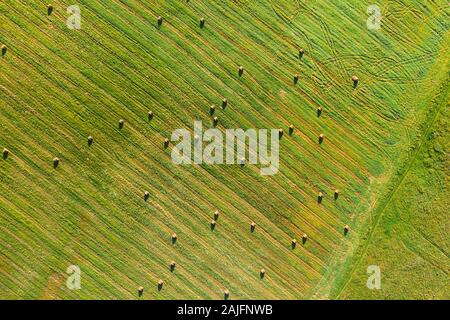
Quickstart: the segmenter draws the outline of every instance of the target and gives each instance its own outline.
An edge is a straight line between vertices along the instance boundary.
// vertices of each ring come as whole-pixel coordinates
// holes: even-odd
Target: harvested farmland
[[[448,185],[448,21],[449,7],[447,1],[383,1],[381,29],[368,29],[367,3],[354,0],[330,1],[235,1],[79,0],[81,28],[68,28],[70,0],[56,1],[47,6],[40,1],[9,0],[0,2],[0,149],[4,151],[0,166],[0,299],[340,299],[449,298]],[[171,139],[175,129],[192,130],[194,121],[202,121],[205,130],[248,129],[275,129],[279,152],[279,171],[272,176],[261,176],[260,165],[242,157],[232,165],[204,164],[178,165],[170,157],[178,142]],[[382,290],[369,290],[366,286],[368,265],[379,265],[382,271]],[[66,284],[68,266],[80,266],[82,289],[70,290]]]

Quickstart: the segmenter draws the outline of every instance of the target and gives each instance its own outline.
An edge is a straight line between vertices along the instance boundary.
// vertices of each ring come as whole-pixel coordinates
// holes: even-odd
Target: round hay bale
[[[203,18],[200,18],[200,28],[203,28],[205,25],[205,18],[201,17]]]
[[[322,203],[323,198],[324,196],[322,192],[319,192],[317,200],[319,204]]]
[[[280,129],[278,130],[279,134],[279,138],[281,139],[282,138],[284,134],[284,130],[282,129]]]
[[[5,160],[8,158],[9,154],[9,150],[5,148],[4,148],[2,152],[3,158]]]
[[[164,148],[168,148],[170,144],[170,140],[167,138],[165,138],[164,143]]]
[[[354,75],[353,77],[352,75],[352,80],[354,88],[356,88],[359,82],[359,78],[358,77]]]
[[[299,74],[295,74],[294,77],[294,83],[297,84],[299,80]]]
[[[211,230],[214,230],[216,226],[217,222],[216,224],[216,220],[212,220],[211,223],[210,227],[211,225]]]
[[[138,289],[138,293],[139,297],[143,295],[144,291],[144,287],[140,286]]]
[[[214,220],[217,221],[219,217],[219,212],[217,209],[214,213]]]
[[[297,240],[296,239],[292,239],[291,244],[292,249],[295,249],[297,244]]]
[[[176,242],[178,238],[177,239],[177,234],[175,233],[173,233],[171,238],[172,240],[173,245],[175,242],[176,244]]]
[[[158,282],[158,289],[159,291],[162,290],[164,283],[165,282],[161,279],[159,279]]]
[[[87,141],[89,146],[91,146],[92,145],[94,140],[92,136],[88,136],[88,137]]]
[[[147,201],[149,199],[150,195],[151,194],[147,191],[145,191],[144,194],[144,200]]]
[[[245,157],[243,157],[238,161],[240,161],[240,165],[243,166],[244,166],[246,161]]]
[[[230,293],[226,288],[224,291],[224,299],[227,300],[229,299]]]
[[[319,137],[319,144],[322,144],[324,140],[325,137],[324,134],[320,134]]]
[[[307,234],[303,234],[302,239],[303,244],[305,244],[306,243],[308,239],[308,235]]]
[[[254,222],[252,222],[250,226],[250,229],[252,233],[254,232],[256,227],[256,223]]]
[[[222,109],[225,109],[226,108],[228,104],[228,101],[225,97],[222,101]]]
[[[240,66],[238,70],[239,76],[242,76],[244,73],[244,67],[242,66]]]
[[[1,55],[4,56],[6,55],[7,51],[7,47],[6,45],[2,45],[1,48]]]
[[[322,113],[323,110],[322,107],[319,106],[317,109],[317,116],[320,117]]]
[[[334,196],[335,200],[337,200],[339,196],[340,192],[337,188],[334,192]]]
[[[217,106],[213,105],[211,106],[210,107],[210,115],[213,115],[216,109],[216,107]]]
[[[218,125],[218,122],[219,120],[217,116],[213,118],[213,125],[216,126]]]
[[[299,58],[302,58],[304,56],[305,52],[306,51],[302,48],[300,49],[299,50]]]
[[[175,270],[176,266],[175,260],[174,262],[173,260],[170,264],[170,271],[173,272]]]
[[[159,26],[161,26],[163,22],[163,17],[159,15],[157,18],[158,27]]]
[[[53,166],[55,169],[59,166],[60,160],[59,158],[55,157],[53,160]]]
[[[123,129],[125,122],[125,120],[124,119],[120,119],[118,125],[119,123],[119,129]]]
[[[294,132],[295,128],[293,124],[292,123],[289,127],[289,135],[292,135]]]
[[[153,119],[154,115],[152,111],[149,111],[148,114],[148,120],[151,121]]]
[[[50,4],[48,4],[47,7],[47,13],[49,17],[53,12],[54,9],[52,5]]]
[[[265,269],[261,269],[260,272],[260,278],[263,279],[264,278],[266,273]]]
[[[345,225],[344,228],[344,235],[347,235],[350,229],[351,228],[347,225]]]

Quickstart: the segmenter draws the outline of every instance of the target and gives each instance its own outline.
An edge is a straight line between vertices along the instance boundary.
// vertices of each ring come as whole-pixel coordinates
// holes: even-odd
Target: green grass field
[[[449,5],[447,1],[374,1],[382,10],[381,30],[367,30],[368,2],[353,0],[311,2],[300,0],[187,0],[80,0],[81,30],[70,30],[66,24],[71,1],[52,1],[54,11],[48,16],[47,3],[35,0],[9,0],[0,2],[0,45],[6,45],[6,53],[0,59],[0,150],[9,149],[9,157],[0,160],[0,299],[222,299],[225,288],[233,299],[449,299],[450,248],[448,210],[449,161],[447,152],[449,141]],[[280,143],[280,172],[273,176],[261,176],[257,165],[173,165],[170,148],[164,149],[164,141],[178,127],[191,130],[196,119],[213,128],[210,106],[215,105],[220,129],[235,128],[296,128],[292,136],[285,134]],[[366,287],[368,265],[381,266],[383,288],[371,291]],[[81,268],[81,290],[69,290],[66,284],[70,264]],[[217,209],[221,215],[213,232],[209,225]],[[358,86],[354,89],[351,76],[359,76]],[[317,193],[324,193],[323,203],[318,204]],[[246,69],[242,77],[237,74],[241,64]],[[55,156],[61,160],[57,168],[52,167]],[[308,242],[301,244],[302,234],[308,234]],[[339,199],[334,200],[334,189],[340,189]],[[118,120],[125,119],[124,129],[119,129]],[[320,134],[326,135],[322,145],[317,141]],[[86,141],[89,135],[95,139],[90,147]],[[179,237],[174,245],[170,239],[173,233]],[[291,248],[291,239],[297,239],[297,248]],[[161,291],[157,285],[160,278],[165,282]],[[250,233],[250,223],[257,223],[255,231]],[[164,20],[160,27],[156,20],[160,14]],[[141,285],[145,289],[141,298],[137,291]],[[175,271],[170,271],[171,260],[176,262]],[[226,97],[229,106],[219,108]],[[344,225],[351,226],[345,237]],[[144,202],[144,191],[151,196]],[[206,25],[198,26],[203,16]],[[267,271],[261,280],[260,269]]]

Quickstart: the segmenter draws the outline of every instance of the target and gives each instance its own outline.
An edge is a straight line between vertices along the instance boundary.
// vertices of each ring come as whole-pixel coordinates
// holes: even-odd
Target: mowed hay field
[[[377,1],[383,15],[381,30],[367,30],[367,2],[354,0],[309,2],[280,0],[188,1],[80,0],[82,30],[70,30],[66,24],[70,1],[52,1],[53,11],[49,16],[46,2],[31,0],[9,0],[0,2],[0,44],[5,46],[0,61],[0,148],[10,151],[0,162],[0,299],[223,299],[227,289],[230,299],[389,298],[448,297],[449,252],[447,211],[448,167],[445,150],[448,140],[448,111],[448,1]],[[280,142],[280,173],[261,177],[258,165],[175,165],[171,160],[171,145],[165,149],[164,142],[176,128],[192,129],[194,120],[203,120],[204,127],[213,128],[210,105],[216,105],[217,128],[282,128],[285,133]],[[365,284],[368,264],[381,265],[383,276],[383,289],[370,293]],[[66,284],[70,264],[81,268],[81,290],[69,290]],[[220,212],[214,231],[210,226],[216,209]],[[398,256],[407,253],[408,267]],[[288,135],[289,125],[296,127],[292,136]],[[355,89],[351,76],[360,78]],[[224,97],[228,102],[226,109],[221,108]],[[238,73],[239,65],[245,68],[241,77]],[[138,287],[145,289],[139,298]],[[319,205],[319,191],[324,195]]]

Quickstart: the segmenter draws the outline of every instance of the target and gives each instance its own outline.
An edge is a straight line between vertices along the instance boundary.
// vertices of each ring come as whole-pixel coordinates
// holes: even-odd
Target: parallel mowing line
[[[217,174],[223,174],[223,171],[227,170],[202,170],[194,170],[194,174],[199,174],[195,171],[207,172],[215,178],[214,182],[210,182],[206,185],[211,186],[221,184],[223,188],[227,188],[227,190],[236,196],[240,199],[241,205],[249,206],[259,215],[267,219],[263,213],[258,211],[257,207],[261,207],[259,206],[254,207],[250,204],[255,201],[250,199],[250,203],[246,198],[242,196],[242,193],[237,193],[233,191],[227,186],[226,186],[217,178]],[[134,137],[141,139],[145,138],[145,134],[140,130],[133,127],[129,125],[130,126],[126,126],[127,132],[127,137],[129,134],[130,138],[126,138],[132,147],[136,148],[142,152],[145,152],[145,148],[141,145],[143,144],[135,143]],[[134,176],[129,176],[127,175],[123,177],[125,182],[130,183],[129,187],[133,189],[138,191],[138,187],[136,190],[133,186],[137,184],[144,184],[145,182],[144,177],[139,170],[133,168]],[[138,162],[140,165],[146,167],[145,162],[150,161],[158,166],[163,166],[166,170],[165,175],[168,179],[170,176],[170,166],[164,165],[164,157],[162,156],[155,159],[149,158],[147,157],[139,159]],[[280,185],[276,179],[274,182],[279,188],[279,191],[281,191],[283,196],[288,196],[291,202],[303,206],[303,202],[296,199],[295,196],[296,193],[285,190],[281,184]],[[345,160],[346,155],[344,152],[335,148],[330,144],[331,150],[329,148],[329,152],[322,154],[323,157],[338,156],[339,158],[344,157]],[[299,176],[301,172],[294,168],[292,169],[290,168],[286,170],[286,176],[283,174],[282,178],[286,178],[289,182],[297,186],[297,183],[294,183],[294,180],[289,180],[294,176]],[[253,93],[253,99],[258,99],[263,94],[258,91],[264,91],[264,87],[260,86],[259,85],[258,90],[254,90],[246,84],[245,86],[246,81],[242,82],[246,88],[247,92]],[[184,205],[191,208],[190,212],[197,213],[197,217],[201,217],[203,213],[201,207],[197,205],[196,206],[187,204]],[[50,74],[45,77],[50,82],[48,83],[53,83],[52,79],[64,79],[64,84],[68,82],[75,84],[65,77],[58,76]],[[188,183],[188,179],[183,179],[181,182],[186,189],[191,194],[195,197],[195,192],[191,185]],[[123,101],[125,97],[124,95],[117,95],[117,93],[115,97],[109,97],[116,101],[117,108],[114,110],[118,110],[120,105],[122,105],[121,101]],[[146,108],[140,104],[138,100],[129,96],[125,98],[132,102],[133,107],[140,106],[140,110]],[[325,225],[329,220],[329,213],[325,212],[325,214],[321,214],[314,217],[320,221],[320,216],[327,217],[326,222],[322,221]],[[340,164],[343,168],[340,169],[346,169],[353,176],[355,168],[352,166],[348,167]],[[294,153],[291,154],[291,148],[288,148],[289,153],[286,155],[293,164],[294,161]],[[271,120],[264,117],[258,115],[255,107],[255,113],[256,117],[260,117],[260,121],[271,122]],[[150,145],[155,146],[157,151],[161,150],[161,146],[159,146],[157,142],[151,140]],[[72,135],[67,135],[64,133],[72,131],[67,131],[57,132],[61,135],[65,135],[65,140],[71,139]],[[62,124],[69,125],[67,121],[57,115],[54,115]],[[333,177],[339,181],[343,181],[344,175],[340,176],[340,171]],[[264,192],[271,197],[276,197],[276,194],[271,192],[269,189],[265,189]],[[135,243],[134,247],[140,252],[142,252],[138,243],[132,239],[127,241],[132,241]],[[189,225],[198,226],[202,226],[201,222],[197,224],[196,223],[195,219],[189,219],[192,223]],[[261,64],[253,64],[262,69],[265,64],[264,61],[258,60]],[[130,42],[141,41],[134,39],[130,32],[130,38],[126,37]],[[94,79],[86,78],[87,82],[95,85]],[[280,81],[279,78],[274,78],[270,80],[273,82],[279,82],[283,83],[283,81]],[[176,197],[178,201],[185,196],[179,193]],[[262,101],[259,101],[261,107],[266,108],[266,103]],[[139,84],[130,79],[137,87],[142,89],[144,87],[137,85]],[[204,239],[197,239],[197,244],[200,241],[204,243],[204,247],[206,245]],[[133,74],[138,78],[138,81],[143,79],[137,73]],[[136,252],[131,256],[135,257],[139,256],[141,253]],[[76,162],[77,163],[72,164],[78,166],[83,169],[83,165]],[[273,245],[280,245],[279,240],[275,240]],[[361,155],[363,150],[358,151],[354,150],[356,154]],[[267,237],[271,237],[272,242],[275,238],[270,234],[264,236]],[[100,91],[105,92],[104,89],[97,85],[96,86]],[[207,51],[201,49],[202,53],[207,57]],[[201,201],[203,206],[207,206],[207,201]],[[139,115],[134,112],[135,119],[139,119]],[[233,181],[233,185],[239,185],[239,181]],[[109,81],[111,86],[117,88],[114,84],[114,82]],[[199,95],[203,96],[206,101],[207,97],[201,94],[201,92],[197,91]],[[287,105],[283,103],[281,106],[285,109],[287,109]],[[136,71],[135,67],[128,66],[131,70]],[[230,79],[234,80],[236,86],[240,84],[231,77]],[[321,181],[325,185],[329,179]],[[72,130],[73,134],[77,136],[76,130]],[[313,147],[317,147],[315,144],[311,143],[309,145]],[[71,65],[67,60],[67,62],[62,59],[67,65]],[[181,118],[177,116],[176,119],[182,122]],[[293,140],[292,147],[293,147],[297,144]],[[132,183],[133,180],[132,177],[135,178],[136,184]],[[174,208],[175,206],[175,202],[169,207]],[[255,174],[256,172],[254,168],[250,170]],[[333,241],[331,247],[336,248],[335,243],[334,245]],[[117,74],[117,71],[110,69],[112,72]],[[145,122],[143,121],[138,121],[139,125]],[[143,222],[136,221],[139,226]],[[127,66],[126,60],[121,61]],[[147,63],[145,68],[151,68]],[[265,99],[270,99],[271,97],[267,95]],[[173,203],[172,199],[168,198],[169,202]],[[117,212],[120,212],[120,207],[117,207]],[[279,227],[274,225],[275,228],[280,231]],[[202,39],[198,37],[197,41],[202,41]],[[35,100],[31,96],[28,100]],[[167,96],[170,97],[169,91],[167,91]],[[132,264],[138,263],[135,259]],[[180,87],[176,89],[183,92]],[[164,78],[164,74],[161,74],[160,77]],[[77,140],[72,140],[73,145]],[[312,166],[307,167],[312,171]],[[257,75],[263,75],[258,71]],[[241,99],[245,99],[243,95],[241,95]],[[326,166],[326,170],[329,170],[329,166]],[[86,180],[87,185],[89,185],[89,181]],[[98,114],[101,120],[101,113]],[[309,158],[310,153],[305,157]],[[136,205],[139,202],[135,199]],[[255,78],[253,83],[257,83]],[[265,112],[270,112],[267,108]],[[132,110],[127,110],[127,112],[132,112]],[[82,117],[82,113],[79,113],[80,117]],[[162,179],[160,183],[165,183]],[[243,190],[248,190],[248,188],[243,188]],[[331,231],[335,233],[336,231],[332,229]],[[185,219],[190,217],[183,216]],[[248,77],[248,80],[251,80],[251,77]],[[281,244],[282,248],[286,246]],[[202,186],[199,182],[197,185]],[[177,32],[177,30],[173,30],[171,31]],[[208,46],[208,42],[204,45]],[[116,29],[120,32],[121,29]],[[246,175],[241,176],[248,176],[248,174],[244,174]],[[261,230],[264,231],[264,228],[261,228]],[[188,84],[186,81],[185,83],[187,86]],[[33,105],[39,104],[38,102]],[[202,108],[198,107],[197,110]],[[315,194],[316,190],[312,193]],[[325,237],[324,240],[329,238]],[[255,57],[258,59],[261,57]],[[169,82],[167,78],[165,80]],[[158,91],[158,88],[154,89]],[[70,92],[69,95],[73,95]],[[76,96],[72,96],[76,99]],[[211,194],[215,194],[212,191]],[[278,288],[281,289],[280,285]],[[148,52],[146,48],[145,51]],[[201,66],[196,66],[199,68]],[[284,120],[285,124],[287,122]],[[200,200],[202,198],[197,198]],[[312,190],[313,188],[308,189]],[[208,69],[204,69],[205,71]],[[62,99],[61,102],[63,104]],[[144,112],[142,116],[144,116]],[[247,272],[247,276],[249,275]],[[118,58],[118,56],[115,57]],[[104,80],[107,81],[107,79]],[[188,113],[185,114],[188,115]],[[280,120],[280,118],[277,119]],[[255,177],[252,178],[255,179]],[[357,184],[360,185],[360,183]],[[157,198],[160,199],[160,197]],[[330,227],[330,225],[327,226]]]

